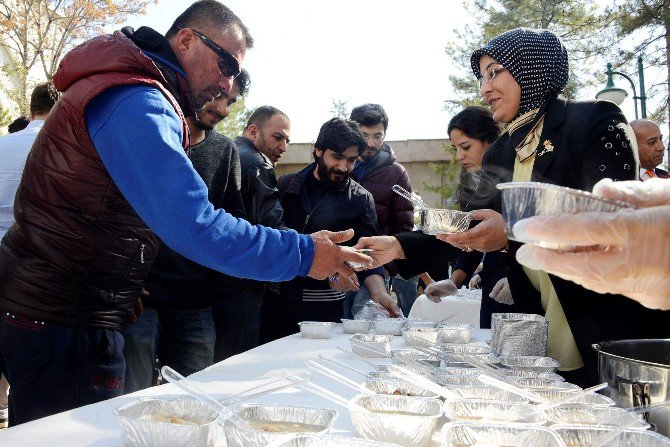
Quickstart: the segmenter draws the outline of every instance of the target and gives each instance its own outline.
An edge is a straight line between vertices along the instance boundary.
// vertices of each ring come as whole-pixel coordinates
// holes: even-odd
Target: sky
[[[314,142],[321,125],[332,116],[333,101],[345,101],[349,111],[356,106],[368,102],[381,103],[389,116],[388,140],[447,138],[446,130],[451,114],[444,110],[444,101],[454,97],[448,77],[454,69],[445,52],[445,46],[455,38],[454,29],[464,29],[477,19],[464,10],[461,0],[415,0],[411,2],[396,2],[384,0],[282,0],[223,0],[248,26],[255,41],[254,48],[248,51],[243,65],[252,75],[252,84],[246,103],[249,108],[266,104],[273,105],[289,115],[292,126],[291,142]],[[149,6],[144,16],[133,16],[124,23],[136,27],[147,25],[164,34],[178,14],[191,4],[192,0],[159,0],[157,4]],[[605,87],[606,61],[602,60],[602,82],[593,88],[582,92],[582,99],[594,98],[597,91]],[[635,118],[632,91],[621,106],[629,121]],[[646,86],[665,78],[663,72],[646,69]],[[615,77],[615,85],[630,91],[628,83],[620,77]],[[636,68],[633,63],[627,70],[637,84]]]
[[[291,142],[311,142],[315,140],[321,125],[332,116],[333,100],[346,102],[349,111],[356,106],[368,102],[381,103],[389,116],[388,140],[446,138],[446,127],[450,117],[443,107],[444,101],[452,95],[448,77],[451,68],[444,48],[453,35],[453,28],[463,26],[468,16],[458,0],[441,1],[419,0],[410,3],[373,0],[340,0],[327,2],[322,0],[224,0],[225,4],[238,15],[249,28],[255,41],[254,48],[248,52],[243,65],[252,75],[252,84],[246,103],[249,108],[267,104],[280,108],[290,117],[292,126]],[[164,33],[179,13],[193,2],[186,0],[159,0],[158,4],[149,7],[145,16],[134,16],[125,23],[135,27],[146,25]]]

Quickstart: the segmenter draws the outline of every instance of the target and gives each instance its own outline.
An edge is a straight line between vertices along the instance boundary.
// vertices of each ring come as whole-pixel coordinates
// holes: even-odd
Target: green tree
[[[7,133],[7,127],[13,120],[12,112],[0,104],[0,135],[3,135]]]
[[[431,185],[424,183],[424,188],[429,191],[439,193],[442,199],[441,207],[448,208],[454,208],[456,203],[454,197],[459,184],[461,166],[453,155],[453,149],[450,143],[445,143],[443,149],[452,155],[450,160],[446,161],[434,162],[429,163],[430,169],[435,172],[440,180],[440,185]]]
[[[635,67],[635,58],[639,55],[643,57],[644,64],[648,67],[663,67],[664,73],[661,80],[650,85],[646,85],[646,96],[658,106],[648,108],[648,118],[661,122],[668,119],[670,111],[670,85],[668,81],[670,77],[670,0],[618,0],[610,10],[614,17],[617,27],[618,37],[630,45],[628,49],[620,49],[613,65],[615,70],[624,72],[628,71],[623,67]],[[637,79],[633,74],[632,78]]]
[[[348,119],[350,115],[347,105],[347,102],[343,100],[338,100],[332,99],[332,105],[330,110],[333,117],[337,117],[345,119]]]
[[[242,134],[244,128],[254,109],[246,109],[245,100],[241,98],[230,107],[228,117],[218,123],[215,127],[217,131],[230,138],[233,139]]]
[[[120,23],[130,15],[143,14],[147,5],[158,0],[0,0],[0,28],[1,44],[9,50],[16,62],[0,67],[4,73],[17,81],[17,86],[1,84],[0,86],[18,106],[22,113],[28,113],[28,93],[32,86],[28,76],[29,72],[36,66],[41,68],[47,80],[52,78],[63,55],[79,42],[101,33],[106,25]]]
[[[571,63],[571,80],[565,93],[567,97],[577,97],[579,90],[583,87],[597,82],[594,70],[602,71],[599,64],[595,63],[595,58],[611,51],[615,30],[609,17],[613,12],[600,9],[595,2],[584,0],[465,0],[465,8],[477,22],[463,30],[455,30],[456,38],[446,46],[447,55],[452,61],[457,70],[449,78],[454,90],[454,96],[446,100],[445,105],[448,111],[457,111],[466,105],[481,104],[478,85],[471,72],[470,59],[472,52],[483,45],[495,36],[511,29],[521,27],[550,29],[561,37],[569,52]]]

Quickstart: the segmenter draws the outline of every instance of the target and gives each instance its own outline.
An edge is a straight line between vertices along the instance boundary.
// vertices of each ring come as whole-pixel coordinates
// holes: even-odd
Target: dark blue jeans
[[[260,297],[259,293],[239,289],[233,286],[221,286],[217,304],[214,308],[214,322],[216,329],[216,341],[214,355],[215,363],[227,358],[254,348],[259,345],[260,331]]]
[[[181,374],[187,376],[210,366],[213,362],[215,331],[211,308],[200,310],[158,310],[147,306],[136,322],[126,324],[122,330],[125,338],[126,378],[125,394],[153,386],[156,380],[156,369],[155,360],[158,355],[161,364],[170,366]]]
[[[3,311],[0,320],[0,368],[11,384],[9,422],[11,426],[118,396],[123,394],[125,365],[123,354],[124,341],[120,332],[115,330],[77,327],[52,324],[38,321]]]

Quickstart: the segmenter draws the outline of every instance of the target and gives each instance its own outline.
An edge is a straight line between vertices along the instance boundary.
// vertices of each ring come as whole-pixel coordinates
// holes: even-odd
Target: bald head
[[[663,155],[665,148],[662,140],[662,136],[659,125],[653,121],[646,119],[640,119],[629,122],[635,134],[637,142],[640,162],[640,167],[645,169],[652,170],[663,162]]]

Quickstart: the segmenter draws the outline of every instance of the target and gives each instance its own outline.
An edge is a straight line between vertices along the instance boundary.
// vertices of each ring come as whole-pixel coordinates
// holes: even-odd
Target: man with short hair
[[[343,228],[355,228],[354,240],[367,235],[377,234],[374,202],[371,194],[350,178],[355,163],[366,144],[356,122],[334,118],[323,124],[315,143],[313,155],[315,162],[298,172],[282,176],[279,180],[279,187],[286,226],[302,233],[324,230],[337,231]],[[290,315],[288,333],[297,331],[297,323],[304,320],[340,322],[343,311],[342,302],[346,291],[359,289],[359,284],[365,284],[373,300],[392,310],[395,316],[400,315],[393,299],[387,292],[384,281],[382,267],[358,273],[357,278],[348,279],[336,276],[325,280],[298,278],[279,284],[280,295],[286,298]]]
[[[353,271],[344,262],[367,262],[371,258],[335,244],[351,237],[351,232],[306,235],[251,225],[210,204],[207,188],[187,157],[189,144],[186,118],[232,88],[252,39],[245,25],[229,8],[214,0],[201,0],[192,4],[177,18],[164,37],[148,27],[130,28],[86,41],[65,55],[52,81],[63,94],[41,128],[29,157],[16,198],[15,215],[17,223],[8,230],[0,246],[0,368],[12,385],[11,423],[20,423],[123,394],[125,373],[121,326],[131,314],[162,241],[178,253],[202,265],[234,276],[279,281],[306,274],[320,279],[335,274],[353,276]]]
[[[218,278],[221,274],[187,259],[162,243],[151,271],[144,284],[145,294],[142,298],[143,312],[138,315],[136,321],[127,322],[123,328],[126,369],[124,393],[129,393],[152,386],[156,383],[155,359],[157,354],[161,365],[168,365],[185,377],[213,364],[216,335],[213,308],[219,306]],[[208,103],[192,117],[187,118],[190,135],[189,159],[207,187],[209,200],[217,208],[221,208],[239,218],[245,217],[244,208],[240,194],[240,179],[239,156],[233,141],[214,130],[214,126],[229,115],[229,107],[237,101],[238,97],[246,95],[250,81],[248,73],[243,69],[235,80],[231,91]]]
[[[248,119],[242,135],[235,139],[240,155],[242,185],[241,190],[248,220],[252,223],[282,229],[283,210],[280,201],[275,170],[275,165],[287,149],[290,139],[290,120],[286,114],[273,106],[264,105],[257,108]],[[240,284],[230,284],[228,290],[235,288],[243,291],[244,299],[229,300],[229,305],[238,312],[222,312],[225,335],[217,345],[223,349],[217,349],[217,355],[228,356],[238,353],[240,349],[278,338],[283,322],[279,321],[287,317],[286,304],[274,293],[274,299],[261,300],[266,287],[277,288],[276,284],[260,283],[246,280]],[[232,331],[243,332],[244,336],[230,337]],[[234,346],[230,340],[236,338],[242,346]],[[246,320],[245,326],[236,314],[244,315]],[[228,293],[234,297],[232,290]]]
[[[656,177],[665,179],[670,178],[668,172],[658,167],[663,161],[665,149],[662,136],[659,125],[652,120],[644,119],[640,119],[629,122],[635,134],[637,142],[640,165],[640,180],[644,181]]]
[[[366,142],[366,148],[361,154],[352,173],[352,177],[371,193],[374,199],[377,217],[379,235],[394,235],[398,233],[412,230],[414,225],[414,215],[412,203],[391,190],[396,184],[408,191],[412,191],[409,177],[404,167],[396,161],[392,148],[384,142],[389,121],[388,116],[380,104],[364,104],[352,110],[350,119],[358,123]],[[390,277],[404,315],[408,315],[417,295],[418,276],[406,280],[400,276],[393,262],[384,266]],[[368,298],[368,293],[364,287],[353,297],[352,314],[356,313]],[[433,281],[425,274],[427,283]]]
[[[58,93],[51,82],[37,84],[31,93],[30,106],[30,115],[28,124],[19,130],[13,130],[12,125],[17,128],[18,118],[9,127],[10,134],[0,138],[0,158],[2,162],[0,169],[0,240],[14,222],[13,206],[16,192],[20,182],[27,156],[46,117],[58,98]],[[6,376],[0,369],[0,428],[6,427],[8,420],[8,402],[7,395],[9,387]]]
[[[290,121],[287,115],[275,107],[264,105],[255,109],[245,126],[242,136],[236,137],[235,142],[240,152],[241,174],[241,192],[248,220],[252,223],[275,228],[284,228],[282,221],[283,211],[281,206],[274,167],[286,150],[290,140]],[[281,320],[286,311],[286,306],[278,296],[273,299],[262,301],[266,286],[275,287],[277,285],[247,280],[235,281],[229,278],[228,283],[224,279],[222,293],[227,309],[221,309],[221,329],[217,331],[221,336],[217,338],[217,346],[215,359],[223,359],[273,339],[277,320]]]

